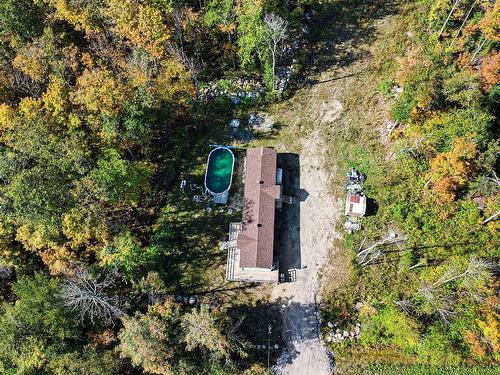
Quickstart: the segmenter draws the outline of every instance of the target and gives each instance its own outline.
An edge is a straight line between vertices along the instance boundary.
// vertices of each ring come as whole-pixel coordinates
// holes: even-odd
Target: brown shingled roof
[[[275,150],[268,148],[251,148],[247,150],[245,177],[243,217],[242,222],[242,230],[237,239],[237,245],[240,250],[240,267],[250,267],[271,269],[273,262],[274,227],[275,213],[275,200],[280,198],[280,186],[276,185],[276,165],[277,155]]]

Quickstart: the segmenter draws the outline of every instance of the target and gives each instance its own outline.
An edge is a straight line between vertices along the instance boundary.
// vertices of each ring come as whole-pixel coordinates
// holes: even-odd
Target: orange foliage
[[[441,153],[430,160],[430,170],[426,178],[430,180],[433,192],[436,197],[438,202],[442,204],[452,202],[455,198],[457,190],[465,183],[473,170],[472,161],[477,152],[475,144],[469,143],[462,137],[455,139],[452,149],[450,151]]]
[[[484,58],[481,64],[480,71],[481,77],[484,83],[484,89],[488,90],[495,85],[500,83],[500,51],[495,51],[488,56]]]
[[[112,344],[116,339],[116,335],[114,333],[111,329],[107,329],[101,332],[93,332],[89,333],[89,337],[91,338],[93,344],[97,345],[98,346],[108,346]]]
[[[56,247],[52,249],[47,249],[42,251],[38,253],[40,256],[43,262],[48,268],[50,273],[55,275],[58,274],[63,273],[70,267],[71,263],[77,260],[77,255],[69,251],[69,249],[65,247]]]
[[[490,357],[495,361],[500,361],[500,315],[495,311],[494,306],[498,306],[499,301],[499,297],[495,296],[490,296],[485,302],[478,311],[479,316],[476,320],[476,331],[469,330],[464,333],[464,340],[467,343],[472,354],[480,359],[485,359]]]
[[[465,341],[469,346],[469,351],[470,349],[472,355],[477,357],[482,358],[486,355],[486,351],[484,347],[482,345],[479,338],[478,334],[470,330],[467,330],[464,335],[464,339]]]

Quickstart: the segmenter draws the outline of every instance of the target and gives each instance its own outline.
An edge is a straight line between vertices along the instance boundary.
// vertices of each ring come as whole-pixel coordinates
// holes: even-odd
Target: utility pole
[[[268,350],[267,363],[269,369],[270,363],[270,351],[271,333],[272,328],[271,324],[269,324],[268,329]]]

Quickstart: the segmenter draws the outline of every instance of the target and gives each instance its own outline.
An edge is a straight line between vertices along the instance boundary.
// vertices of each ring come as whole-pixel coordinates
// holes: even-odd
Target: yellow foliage
[[[9,129],[12,127],[15,120],[15,112],[13,108],[6,104],[2,103],[0,103],[0,132],[4,130]]]
[[[432,184],[432,190],[436,197],[439,203],[443,204],[448,203],[454,200],[456,192],[466,181],[472,171],[472,159],[476,156],[476,144],[468,143],[462,136],[455,139],[452,149],[447,152],[440,153],[430,161],[430,170],[426,177]]]
[[[77,114],[71,113],[68,117],[68,128],[71,129],[76,129],[81,125],[81,121]]]
[[[83,245],[94,239],[100,241],[104,241],[108,236],[108,228],[105,219],[97,215],[93,212],[88,212],[85,216],[81,209],[73,208],[63,216],[62,229],[65,236],[71,240],[71,246],[76,247]]]
[[[40,113],[43,104],[41,100],[29,97],[24,97],[26,98],[22,98],[18,106],[18,110],[19,112],[23,117],[28,119],[37,117]]]
[[[483,337],[484,337],[491,347],[493,352],[500,353],[500,315],[493,311],[489,311],[486,315],[484,320],[476,320],[477,324],[481,331]]]
[[[68,106],[67,99],[67,90],[65,85],[63,81],[55,77],[51,77],[51,80],[47,88],[46,92],[42,95],[43,107],[50,116],[55,119],[59,123],[65,122],[65,117],[64,115],[66,111]]]
[[[480,20],[479,26],[483,33],[488,39],[496,41],[500,41],[500,4],[497,0],[497,2],[487,10],[485,15],[481,21]]]
[[[16,232],[16,240],[24,245],[25,248],[34,251],[49,247],[56,247],[57,245],[53,240],[53,234],[48,228],[41,226],[35,227],[27,225],[21,225]]]
[[[166,61],[163,65],[160,73],[153,83],[158,96],[164,100],[170,100],[178,96],[187,94],[192,96],[194,93],[194,89],[190,75],[177,60],[171,59]]]
[[[86,69],[77,79],[77,88],[72,94],[72,100],[77,104],[84,106],[88,111],[114,117],[118,115],[122,108],[122,104],[126,101],[128,94],[128,88],[117,79],[109,70],[97,68],[93,70]]]
[[[494,307],[498,305],[499,300],[497,296],[490,296],[485,302],[478,311],[479,317],[475,321],[477,327],[475,331],[469,330],[464,333],[464,339],[467,343],[472,354],[481,359],[492,356],[490,358],[497,362],[500,361],[500,314],[496,312]]]
[[[47,65],[45,53],[38,44],[32,44],[20,50],[12,62],[13,66],[28,76],[32,79],[37,82],[41,81],[46,78],[47,72]]]
[[[54,17],[57,19],[66,21],[72,25],[77,31],[83,31],[88,34],[96,33],[100,29],[97,23],[93,21],[92,13],[93,7],[91,6],[84,7],[80,6],[72,6],[68,0],[47,0],[50,5],[55,9]]]
[[[120,37],[130,40],[133,45],[141,47],[155,57],[159,58],[164,54],[165,44],[170,38],[170,32],[167,28],[161,12],[156,8],[131,0],[109,0],[109,5],[106,12],[107,15],[114,23],[113,31]]]

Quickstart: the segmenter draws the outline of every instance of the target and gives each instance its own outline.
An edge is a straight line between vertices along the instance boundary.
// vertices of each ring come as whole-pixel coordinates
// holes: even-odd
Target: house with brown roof
[[[242,221],[238,223],[230,223],[227,270],[226,275],[227,280],[240,281],[272,282],[278,280],[278,269],[273,257],[274,247],[274,235],[275,213],[276,207],[281,207],[282,190],[281,177],[282,171],[277,169],[277,153],[273,148],[247,148],[245,164],[244,189],[244,201],[242,217]]]

